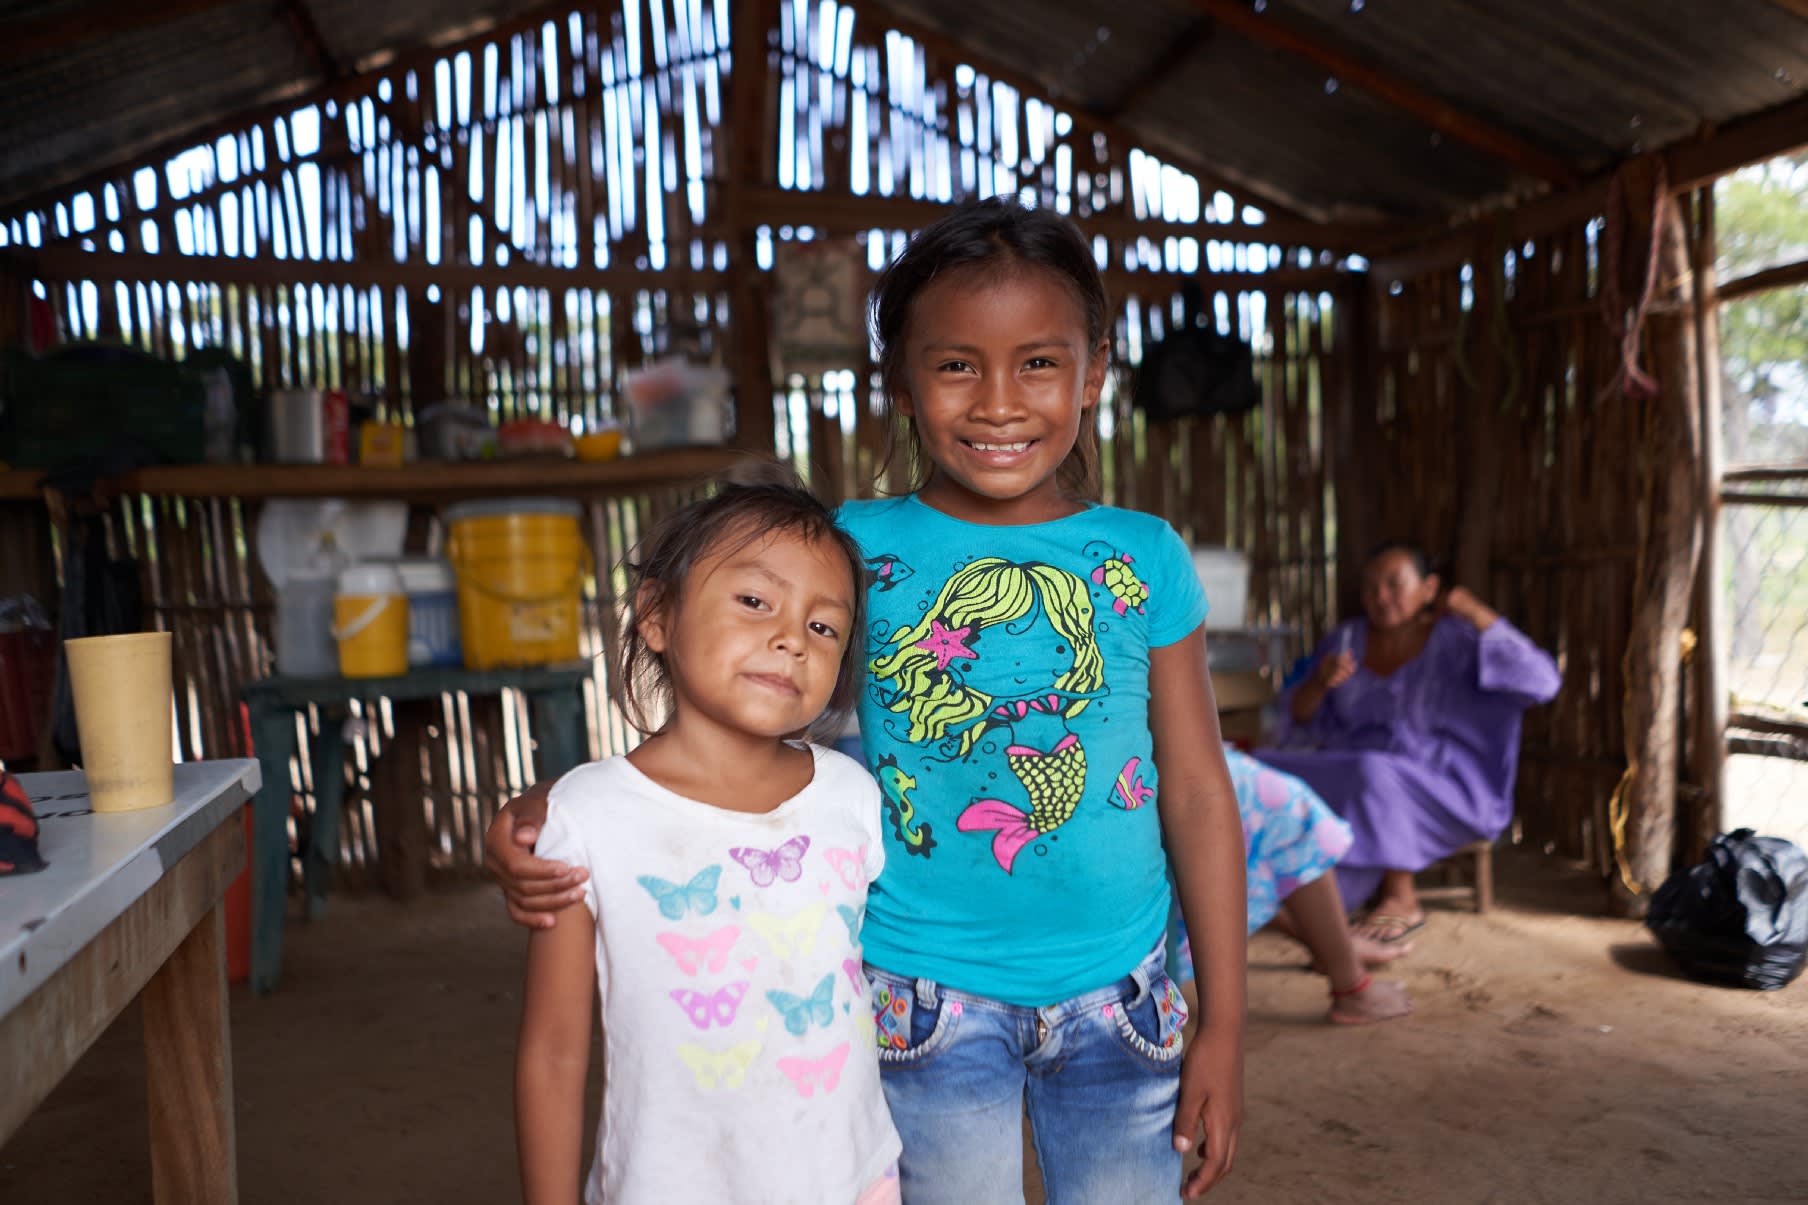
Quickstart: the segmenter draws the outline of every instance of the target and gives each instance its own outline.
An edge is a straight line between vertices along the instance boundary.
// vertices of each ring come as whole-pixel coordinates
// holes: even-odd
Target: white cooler
[[[1209,546],[1196,546],[1193,551],[1193,563],[1210,607],[1205,623],[1208,629],[1242,628],[1246,621],[1249,575],[1249,562],[1243,554],[1228,548]]]

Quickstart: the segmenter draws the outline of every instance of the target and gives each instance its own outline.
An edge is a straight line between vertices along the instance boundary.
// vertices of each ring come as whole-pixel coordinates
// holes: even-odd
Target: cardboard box
[[[1276,694],[1268,678],[1259,672],[1245,671],[1241,672],[1211,672],[1210,678],[1216,703],[1220,712],[1249,708],[1261,708],[1274,700]]]

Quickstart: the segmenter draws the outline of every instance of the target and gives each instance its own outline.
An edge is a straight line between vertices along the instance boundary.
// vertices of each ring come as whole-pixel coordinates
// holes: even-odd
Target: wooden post
[[[1339,296],[1335,342],[1341,362],[1340,388],[1327,394],[1326,458],[1337,525],[1333,594],[1326,619],[1350,614],[1359,597],[1364,554],[1380,538],[1374,462],[1370,456],[1376,422],[1376,404],[1384,363],[1376,353],[1379,334],[1376,318],[1376,291],[1388,283],[1366,275],[1355,279]]]
[[[1693,319],[1687,307],[1688,258],[1682,220],[1674,203],[1654,208],[1653,193],[1663,186],[1649,167],[1629,169],[1624,213],[1608,219],[1626,221],[1636,236],[1627,240],[1629,273],[1642,278],[1645,238],[1659,240],[1658,280],[1645,339],[1659,391],[1645,404],[1643,440],[1633,454],[1641,456],[1641,545],[1634,585],[1632,619],[1625,659],[1624,723],[1628,771],[1620,786],[1616,821],[1621,873],[1619,904],[1629,914],[1643,913],[1648,894],[1670,874],[1676,849],[1681,643],[1696,578],[1699,524],[1700,440],[1699,382]]]
[[[445,298],[429,301],[426,288],[418,286],[409,290],[410,343],[408,356],[409,404],[415,412],[447,397],[447,370],[449,365]]]
[[[774,23],[775,7],[769,0],[747,0],[734,6],[730,90],[730,175],[725,196],[732,251],[730,293],[732,324],[731,338],[737,446],[770,454],[776,447],[766,281],[757,267],[755,225],[748,201],[750,192],[765,185],[768,165],[765,150],[770,105],[767,78],[767,40]]]
[[[1691,862],[1702,857],[1711,838],[1723,829],[1726,794],[1726,728],[1729,706],[1724,601],[1726,563],[1721,535],[1720,498],[1723,472],[1722,417],[1723,410],[1714,188],[1712,183],[1698,190],[1693,272],[1700,397],[1701,463],[1699,503],[1701,510],[1701,552],[1697,591],[1696,699],[1694,736],[1696,781],[1704,793],[1686,833],[1686,856]]]
[[[424,777],[420,768],[424,728],[432,721],[434,702],[426,700],[392,700],[393,737],[380,756],[375,777],[380,786],[377,821],[379,873],[386,891],[396,900],[407,901],[420,895],[424,888],[429,855],[428,832],[423,809]]]
[[[213,907],[142,990],[153,1189],[155,1202],[194,1202],[198,1205],[229,1205],[237,1201],[236,1155],[222,907]],[[228,826],[235,836],[239,827],[236,820]]]
[[[1459,430],[1463,432],[1464,466],[1458,486],[1459,510],[1448,585],[1463,585],[1485,598],[1494,597],[1490,572],[1503,464],[1501,422],[1503,378],[1502,350],[1497,341],[1497,322],[1505,323],[1505,315],[1498,310],[1507,304],[1497,274],[1501,249],[1492,237],[1480,237],[1471,263],[1473,272],[1468,380],[1459,382],[1471,391],[1458,402]],[[1466,354],[1460,346],[1455,353]]]

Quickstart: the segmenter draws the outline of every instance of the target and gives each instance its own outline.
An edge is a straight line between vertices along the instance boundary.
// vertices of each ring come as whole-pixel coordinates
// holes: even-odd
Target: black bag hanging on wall
[[[1800,975],[1808,958],[1808,854],[1783,838],[1757,836],[1748,828],[1715,837],[1704,862],[1674,873],[1653,896],[1645,923],[1688,976],[1701,980],[1766,990],[1780,989]]]
[[[1204,304],[1204,296],[1198,284],[1189,280],[1181,290],[1183,313],[1181,322],[1166,338],[1145,348],[1137,379],[1133,402],[1152,421],[1244,412],[1256,407],[1261,399],[1251,347],[1237,338],[1218,333]]]

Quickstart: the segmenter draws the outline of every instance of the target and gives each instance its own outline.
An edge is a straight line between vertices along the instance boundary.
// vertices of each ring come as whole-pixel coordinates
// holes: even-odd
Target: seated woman
[[[1333,866],[1351,842],[1350,830],[1302,780],[1270,769],[1227,744],[1225,755],[1237,796],[1247,851],[1248,933],[1253,934],[1271,921],[1313,953],[1313,969],[1329,977],[1331,1001],[1328,1019],[1340,1024],[1366,1024],[1409,1015],[1413,1008],[1405,991],[1398,983],[1373,981],[1366,967],[1391,961],[1411,950],[1408,943],[1381,944],[1352,933],[1337,887]],[[1176,907],[1171,938],[1170,976],[1181,978],[1192,963]]]
[[[1439,604],[1440,583],[1418,548],[1391,542],[1372,553],[1364,569],[1362,595],[1366,617],[1342,623],[1318,646],[1309,672],[1283,700],[1283,717],[1292,722],[1279,747],[1256,751],[1262,762],[1307,781],[1352,828],[1352,844],[1338,865],[1343,900],[1352,909],[1380,889],[1359,935],[1384,943],[1398,942],[1424,924],[1412,875],[1473,841],[1496,839],[1510,822],[1523,710],[1554,698],[1561,680],[1553,659],[1466,589],[1454,586]]]

